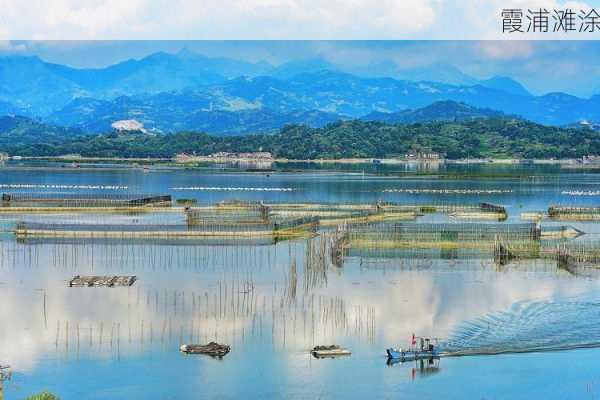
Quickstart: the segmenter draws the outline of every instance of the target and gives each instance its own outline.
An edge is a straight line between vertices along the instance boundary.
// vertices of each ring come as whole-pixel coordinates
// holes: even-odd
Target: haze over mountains
[[[22,115],[55,125],[75,128],[94,133],[109,131],[114,120],[135,119],[143,123],[147,131],[174,132],[184,130],[195,130],[226,135],[275,131],[285,124],[295,123],[318,127],[340,119],[372,119],[389,122],[416,122],[429,120],[496,116],[503,113],[550,125],[565,125],[584,120],[600,121],[600,95],[585,99],[561,93],[552,93],[541,96],[533,96],[519,83],[507,77],[495,77],[485,80],[477,80],[450,66],[439,65],[412,70],[399,70],[392,64],[377,65],[370,71],[342,72],[337,66],[319,58],[294,61],[277,66],[264,62],[253,63],[225,58],[211,58],[182,49],[178,54],[156,53],[142,59],[125,61],[105,68],[93,69],[78,69],[46,62],[36,57],[12,56],[0,57],[0,115]],[[366,76],[388,74],[405,79]],[[415,110],[440,102],[434,109]],[[444,101],[463,103],[459,106]]]

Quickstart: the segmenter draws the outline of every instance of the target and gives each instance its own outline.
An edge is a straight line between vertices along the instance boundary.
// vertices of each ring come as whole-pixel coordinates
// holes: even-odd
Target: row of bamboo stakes
[[[354,336],[372,341],[375,335],[376,313],[372,306],[357,304],[350,306],[341,297],[330,297],[314,292],[327,286],[327,274],[337,260],[331,255],[339,233],[332,235],[322,235],[305,243],[283,243],[277,246],[217,247],[181,246],[174,252],[171,245],[158,250],[152,246],[94,243],[90,246],[58,243],[41,243],[31,244],[0,242],[1,266],[20,269],[28,264],[29,269],[44,268],[46,260],[50,260],[49,266],[61,270],[68,263],[76,270],[89,259],[103,258],[109,263],[89,267],[95,269],[112,269],[111,262],[125,259],[129,262],[150,259],[158,255],[158,259],[168,264],[161,269],[168,271],[181,262],[190,263],[190,271],[196,271],[196,265],[212,261],[219,265],[216,270],[228,265],[233,268],[214,284],[204,291],[162,290],[141,286],[139,281],[134,287],[126,288],[128,318],[97,323],[70,319],[56,319],[55,346],[69,351],[76,349],[78,354],[82,347],[107,350],[120,356],[122,341],[144,345],[161,343],[167,345],[179,341],[206,341],[220,339],[243,343],[247,336],[269,336],[274,346],[285,346],[299,340],[308,347],[324,337]],[[275,280],[269,294],[263,294],[264,284],[256,282],[255,274],[262,272],[257,267],[268,268],[268,272],[280,270],[282,258],[289,261],[284,286]],[[44,330],[50,330],[48,321],[52,319],[47,306],[49,296],[53,296],[53,290],[43,289],[42,293]],[[109,289],[111,298],[119,297],[118,289]],[[135,264],[125,268],[140,268]],[[301,272],[298,268],[298,258],[301,264]]]

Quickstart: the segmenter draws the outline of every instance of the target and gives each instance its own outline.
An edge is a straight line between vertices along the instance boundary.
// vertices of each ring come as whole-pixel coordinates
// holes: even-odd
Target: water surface
[[[552,260],[526,260],[499,267],[488,253],[431,251],[427,256],[350,254],[342,267],[317,268],[309,262],[307,246],[318,249],[320,239],[276,242],[145,241],[40,239],[17,242],[10,233],[0,239],[0,361],[13,365],[12,380],[4,382],[5,399],[18,399],[43,390],[53,391],[63,399],[200,398],[451,398],[521,399],[540,398],[596,398],[600,390],[600,350],[593,348],[563,351],[444,358],[436,369],[421,368],[417,363],[386,366],[385,347],[407,345],[412,334],[436,337],[455,350],[548,348],[555,350],[577,344],[589,345],[600,342],[600,281],[593,272],[580,277],[558,269]],[[280,172],[259,173],[183,171],[145,173],[137,169],[109,170],[0,170],[2,192],[111,193],[168,193],[178,198],[195,198],[202,204],[229,199],[280,201],[373,202],[380,200],[413,203],[469,203],[490,202],[508,207],[509,221],[518,221],[521,212],[546,210],[550,204],[599,205],[600,179],[594,174],[530,169],[503,177],[477,176],[473,177],[415,176],[308,171],[300,174]],[[7,226],[18,220],[94,223],[183,223],[183,216],[167,213],[154,215],[55,215],[1,216]],[[139,279],[131,288],[68,288],[66,281],[76,274],[102,274],[137,275]],[[233,351],[222,360],[179,354],[179,344],[212,340],[229,343]],[[307,351],[315,345],[337,343],[353,350],[351,358],[314,360]],[[594,238],[600,231],[598,223],[570,223]]]

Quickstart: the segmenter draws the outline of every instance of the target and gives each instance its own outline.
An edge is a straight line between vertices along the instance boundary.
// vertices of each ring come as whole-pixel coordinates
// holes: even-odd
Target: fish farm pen
[[[275,236],[279,237],[307,235],[314,231],[318,223],[318,219],[305,217],[278,222],[243,224],[236,224],[218,223],[194,226],[187,225],[147,224],[66,224],[23,222],[16,224],[15,233],[18,238],[42,236],[47,237],[56,237],[123,238],[165,238],[188,237],[221,236]]]
[[[106,212],[147,212],[156,211],[185,212],[188,225],[210,224],[214,221],[221,223],[228,221],[232,223],[247,223],[284,220],[305,217],[318,217],[321,224],[327,226],[334,226],[345,223],[362,223],[412,219],[427,213],[452,213],[457,218],[505,220],[507,215],[504,207],[487,203],[465,204],[446,202],[431,204],[409,204],[388,202],[358,203],[339,204],[335,203],[316,203],[304,202],[300,203],[286,202],[271,203],[244,201],[224,201],[213,204],[200,205],[196,202],[174,200],[170,195],[132,194],[112,194],[39,192],[33,193],[17,192],[3,194],[0,209],[0,213],[46,213],[55,212],[60,213],[71,212],[75,213]]]
[[[380,214],[386,214],[400,217],[410,217],[426,213],[453,213],[462,212],[479,214],[483,215],[488,214],[501,219],[507,215],[505,207],[487,203],[468,204],[445,202],[426,204],[384,202],[380,201],[372,203],[318,203],[304,202],[300,203],[288,202],[280,202],[276,203],[229,201],[188,210],[191,215],[198,215],[205,214],[211,211],[226,211],[231,213],[238,212],[252,216],[266,218],[274,216],[286,217],[295,216],[318,216],[322,220],[335,219],[363,218]]]
[[[600,207],[575,207],[557,206],[553,206],[548,208],[548,216],[551,218],[561,220],[600,220]]]
[[[578,268],[583,267],[597,268],[600,263],[600,244],[599,240],[575,241],[562,239],[548,240],[540,240],[533,237],[529,239],[519,239],[496,236],[493,240],[456,240],[451,242],[439,240],[365,240],[357,239],[348,241],[348,250],[345,255],[351,257],[359,257],[368,264],[370,259],[382,260],[387,259],[425,260],[442,259],[452,260],[459,259],[491,259],[496,265],[503,266],[513,261],[526,260],[552,260],[557,263],[558,267],[574,274],[578,272]]]
[[[379,202],[376,204],[379,209],[392,209],[410,211],[421,213],[460,213],[460,212],[497,214],[501,218],[506,216],[507,214],[505,207],[488,203],[482,203],[468,204],[460,202],[440,201],[441,202],[425,203],[405,203],[383,202]]]
[[[34,207],[79,208],[83,209],[90,208],[111,208],[144,207],[152,206],[159,207],[167,207],[172,205],[172,199],[170,195],[130,194],[91,194],[42,192],[30,193],[19,192],[17,193],[6,193],[2,194],[0,211],[13,208],[27,209],[29,207]]]
[[[399,211],[422,212],[445,212],[468,211],[479,211],[501,213],[506,213],[505,207],[488,203],[483,203],[467,204],[460,202],[443,201],[430,203],[401,203],[385,201],[378,201],[371,203],[330,203],[308,202],[278,202],[276,203],[264,202],[240,201],[235,200],[231,201],[222,201],[211,206],[224,209],[246,209],[266,207],[273,211],[304,210],[309,211],[346,210],[379,212],[377,211]]]
[[[246,224],[271,222],[278,223],[291,219],[304,218],[318,218],[320,224],[332,226],[349,222],[365,223],[371,221],[377,221],[389,219],[414,219],[417,215],[412,209],[400,210],[391,208],[379,209],[374,205],[368,204],[349,204],[333,205],[329,204],[285,203],[272,204],[258,203],[246,203],[235,202],[231,203],[221,203],[211,206],[189,208],[185,209],[188,225],[204,225],[218,223]]]
[[[397,223],[391,223],[352,225],[348,227],[349,240],[361,239],[378,240],[422,240],[445,241],[463,241],[494,240],[498,238],[505,238],[511,240],[540,240],[540,227],[534,223],[430,223],[401,222]]]
[[[569,242],[558,245],[556,249],[556,253],[559,266],[565,267],[580,264],[600,264],[600,242],[596,241],[582,241],[578,242],[570,243]]]
[[[490,259],[490,252],[480,248],[471,248],[467,247],[461,248],[445,248],[441,247],[433,248],[434,247],[426,248],[409,247],[387,248],[359,247],[351,247],[347,253],[347,257],[358,257],[368,259],[407,259],[436,260],[481,259]]]
[[[229,236],[225,237],[213,236],[168,237],[160,237],[144,238],[136,237],[124,239],[119,237],[96,237],[90,238],[72,237],[62,236],[26,236],[18,237],[18,243],[35,246],[40,245],[88,245],[92,246],[97,244],[108,246],[125,244],[129,246],[135,246],[139,245],[150,246],[167,246],[175,248],[198,247],[250,247],[271,246],[277,243],[278,238],[273,236],[245,237],[247,236]]]

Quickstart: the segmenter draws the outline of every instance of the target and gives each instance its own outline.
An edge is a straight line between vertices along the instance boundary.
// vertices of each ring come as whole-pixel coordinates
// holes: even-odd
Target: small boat
[[[397,348],[391,348],[385,349],[389,360],[395,360],[403,362],[408,361],[422,360],[440,358],[439,351],[433,343],[433,339],[421,337],[417,338],[413,333],[411,344],[407,349]],[[417,341],[419,344],[417,347]]]
[[[341,347],[337,345],[331,345],[327,346],[315,346],[311,351],[312,355],[317,358],[333,357],[344,356],[348,356],[352,354],[350,350]]]
[[[215,342],[211,342],[206,345],[190,344],[185,344],[180,347],[180,351],[187,354],[204,354],[209,355],[213,357],[222,357],[229,353],[231,349],[229,345],[223,345]]]
[[[4,365],[0,364],[0,381],[5,380],[10,380],[12,375],[11,368],[9,365]],[[1,382],[0,385],[1,387]]]

